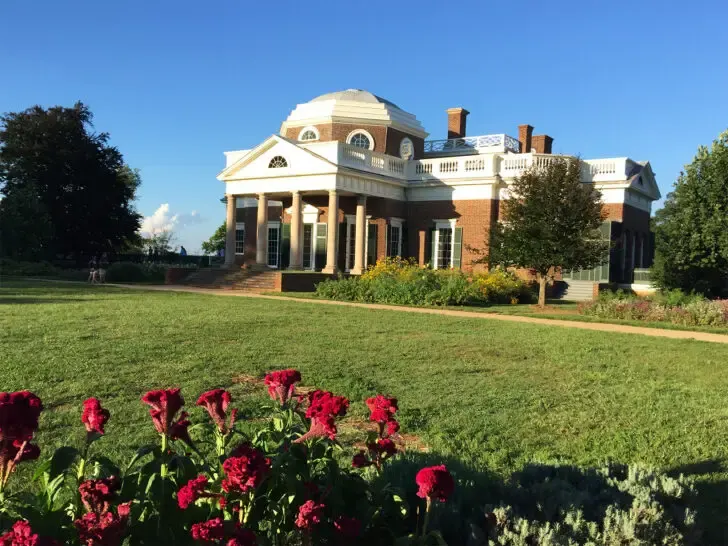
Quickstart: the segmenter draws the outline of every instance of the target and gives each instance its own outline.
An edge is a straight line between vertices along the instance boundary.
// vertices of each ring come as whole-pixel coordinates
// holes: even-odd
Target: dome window
[[[319,140],[319,135],[318,130],[314,127],[310,126],[308,127],[304,127],[299,134],[298,140],[303,142],[314,141]]]
[[[285,158],[281,156],[276,156],[271,159],[271,160],[268,167],[271,168],[283,168],[288,167],[288,164]]]
[[[374,149],[374,141],[371,135],[366,131],[360,129],[352,132],[347,138],[347,143],[353,146],[370,150]]]

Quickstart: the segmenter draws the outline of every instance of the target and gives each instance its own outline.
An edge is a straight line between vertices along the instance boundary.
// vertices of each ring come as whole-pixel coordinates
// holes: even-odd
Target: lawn
[[[353,419],[366,415],[362,399],[379,391],[399,397],[403,430],[416,435],[436,459],[456,460],[469,470],[506,475],[530,461],[563,460],[580,464],[597,464],[606,460],[647,463],[670,471],[694,473],[698,478],[707,543],[723,543],[728,536],[724,514],[728,511],[728,345],[566,329],[554,327],[289,302],[175,293],[133,291],[108,287],[10,281],[0,286],[0,390],[32,389],[43,399],[47,410],[42,417],[40,443],[43,448],[81,439],[80,405],[87,396],[98,396],[113,414],[103,443],[113,456],[125,456],[155,435],[139,395],[152,388],[181,386],[190,406],[201,391],[216,387],[229,388],[247,416],[253,416],[265,393],[244,376],[261,377],[268,370],[293,366],[302,371],[304,383],[351,397]],[[192,420],[203,417],[195,408]]]

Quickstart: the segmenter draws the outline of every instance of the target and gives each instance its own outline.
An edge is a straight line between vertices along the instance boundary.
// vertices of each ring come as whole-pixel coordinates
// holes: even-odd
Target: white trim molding
[[[355,146],[350,142],[355,135],[360,133],[367,137],[369,141],[369,147],[365,148],[371,151],[374,150],[375,145],[375,141],[373,136],[367,130],[363,129],[355,129],[349,133],[346,138],[346,143],[350,145]]]

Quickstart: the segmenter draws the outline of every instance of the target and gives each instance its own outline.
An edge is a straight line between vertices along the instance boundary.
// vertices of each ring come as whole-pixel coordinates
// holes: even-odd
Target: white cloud
[[[171,215],[169,209],[169,204],[166,203],[159,206],[157,210],[150,216],[144,217],[141,223],[140,233],[144,236],[148,236],[158,234],[167,231],[173,231],[178,222],[179,216],[178,214]]]

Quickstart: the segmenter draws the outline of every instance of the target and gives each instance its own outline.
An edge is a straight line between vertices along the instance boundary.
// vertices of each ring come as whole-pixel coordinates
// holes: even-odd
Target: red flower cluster
[[[298,528],[309,531],[313,529],[314,526],[320,523],[324,515],[324,510],[325,506],[323,504],[317,503],[312,500],[308,500],[304,504],[300,506],[297,518],[295,523]]]
[[[301,375],[299,371],[292,369],[274,371],[265,376],[265,383],[268,387],[269,396],[274,400],[278,400],[283,405],[293,396],[295,389],[295,383],[301,382]]]
[[[190,480],[183,486],[179,490],[177,494],[178,505],[182,509],[186,509],[198,499],[203,498],[217,498],[222,508],[226,502],[222,495],[209,492],[207,489],[209,482],[207,477],[203,475],[199,475],[198,477]]]
[[[188,418],[188,413],[183,411],[176,422],[172,423],[169,430],[169,435],[172,440],[180,440],[191,446],[192,444],[192,440],[189,434],[188,428],[191,424]]]
[[[40,399],[34,394],[28,391],[21,391],[12,393],[0,392],[0,489],[4,486],[15,466],[20,462],[37,459],[40,453],[39,447],[30,443],[38,427],[38,420],[43,407]]]
[[[27,521],[20,520],[15,523],[10,531],[0,535],[0,546],[59,546],[55,540],[44,538],[33,532],[30,525]]]
[[[231,400],[231,394],[223,389],[215,389],[203,393],[198,399],[196,405],[200,406],[204,406],[207,411],[217,426],[220,433],[227,434],[233,427],[237,413],[237,409],[233,409],[230,415],[229,424],[225,424],[228,420],[226,412]]]
[[[361,532],[361,522],[357,519],[353,517],[339,516],[334,520],[334,527],[339,534],[346,538],[355,538],[359,536]]]
[[[328,436],[331,440],[335,439],[337,431],[335,419],[338,415],[340,417],[345,415],[349,406],[349,400],[342,396],[337,396],[327,391],[318,390],[308,394],[309,405],[305,415],[311,422],[309,431],[295,441],[298,443],[305,441],[310,438]]]
[[[82,422],[85,426],[87,433],[91,434],[94,433],[102,435],[105,434],[104,427],[110,417],[110,412],[102,407],[100,401],[96,398],[92,397],[85,400],[83,405]]]
[[[90,479],[80,483],[79,490],[82,502],[88,512],[93,512],[99,514],[109,511],[110,503],[115,497],[117,492],[120,488],[120,481],[114,476],[104,479]]]
[[[263,455],[263,453],[248,444],[241,444],[232,452],[231,456],[223,462],[223,469],[226,475],[222,482],[222,488],[227,492],[237,491],[243,493],[255,488],[261,483],[268,473],[270,469],[271,461]]]
[[[177,413],[184,405],[184,401],[179,388],[176,389],[167,389],[150,391],[143,395],[141,401],[151,406],[150,412],[156,431],[161,434],[169,434],[172,427],[185,420],[186,414],[182,414],[178,423],[172,423]],[[187,427],[183,427],[185,431]]]
[[[249,530],[236,523],[231,533],[227,533],[225,523],[221,518],[215,518],[204,522],[193,524],[191,528],[191,534],[193,539],[207,544],[225,544],[225,546],[254,546],[258,543],[255,534]]]
[[[370,421],[378,423],[378,439],[367,443],[368,454],[363,450],[353,456],[352,467],[359,468],[373,465],[380,469],[384,461],[397,453],[398,449],[390,437],[399,432],[399,423],[393,418],[398,409],[397,399],[379,394],[367,399],[366,403],[370,411]]]
[[[435,499],[444,503],[454,490],[454,479],[444,464],[438,466],[426,467],[422,469],[417,473],[415,481],[419,488],[417,495],[422,498]]]
[[[76,520],[74,524],[78,532],[80,542],[87,546],[120,546],[123,540],[130,511],[130,503],[118,505],[116,514],[109,510],[102,513],[90,512],[86,513],[82,518]]]

